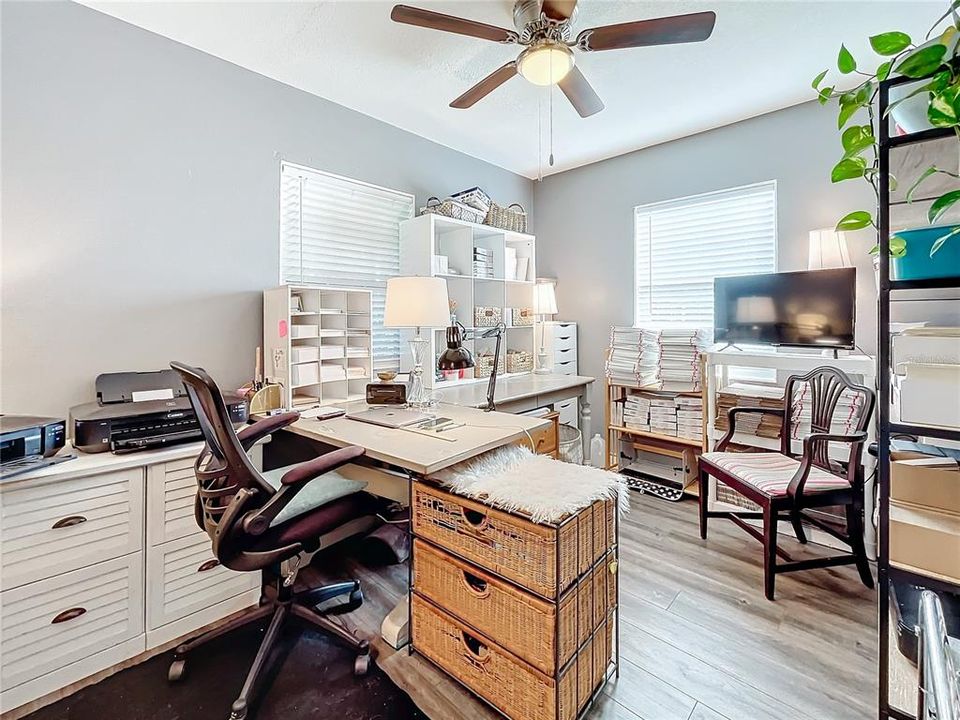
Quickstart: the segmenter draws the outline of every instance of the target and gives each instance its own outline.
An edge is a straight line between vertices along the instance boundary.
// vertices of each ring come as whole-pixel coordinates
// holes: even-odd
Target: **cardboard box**
[[[889,555],[891,563],[907,566],[923,572],[946,578],[953,582],[960,582],[960,515],[935,511],[891,501],[890,506]]]
[[[890,488],[891,500],[934,510],[960,515],[960,465],[952,458],[937,457],[911,452],[891,452]]]

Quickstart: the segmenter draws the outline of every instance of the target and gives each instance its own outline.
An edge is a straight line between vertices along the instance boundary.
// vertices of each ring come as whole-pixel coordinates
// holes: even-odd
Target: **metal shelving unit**
[[[954,129],[934,129],[891,138],[889,121],[879,121],[879,180],[880,200],[878,216],[879,243],[878,322],[878,359],[879,411],[877,480],[879,512],[878,583],[879,615],[879,720],[915,720],[912,709],[891,706],[890,698],[890,584],[892,580],[905,581],[934,590],[960,590],[958,585],[905,568],[890,565],[889,556],[890,441],[892,435],[905,434],[960,441],[960,429],[891,422],[892,395],[891,390],[890,344],[891,302],[898,301],[897,292],[905,290],[940,289],[960,289],[960,277],[922,280],[892,280],[890,276],[889,241],[891,225],[890,216],[890,153],[897,148],[954,137]],[[894,78],[881,83],[879,89],[879,118],[886,118],[890,89],[898,85],[916,82],[913,78]],[[915,295],[904,299],[919,300]]]

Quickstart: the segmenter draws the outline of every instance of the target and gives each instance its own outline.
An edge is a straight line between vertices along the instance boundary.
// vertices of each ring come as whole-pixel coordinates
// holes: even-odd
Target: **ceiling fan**
[[[525,46],[518,58],[503,65],[452,102],[450,107],[462,109],[470,107],[518,73],[534,84],[544,86],[556,84],[582,117],[588,117],[602,110],[605,106],[575,63],[574,50],[587,52],[704,41],[710,37],[716,20],[715,12],[703,12],[622,23],[583,30],[573,38],[572,25],[577,13],[577,0],[516,0],[513,12],[515,31],[479,22],[405,5],[396,5],[390,14],[393,21],[497,42]]]

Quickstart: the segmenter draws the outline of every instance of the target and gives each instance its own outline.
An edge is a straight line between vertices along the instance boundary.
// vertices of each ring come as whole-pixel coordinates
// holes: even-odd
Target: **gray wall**
[[[418,201],[480,184],[499,200],[533,206],[531,181],[74,3],[2,2],[2,355],[0,405],[4,412],[64,414],[70,405],[93,399],[93,380],[100,372],[160,369],[173,358],[203,365],[226,385],[236,387],[252,375],[254,349],[261,337],[261,290],[278,284],[278,183],[281,158],[415,194]]]
[[[638,205],[774,179],[778,181],[778,270],[806,269],[809,230],[833,226],[839,217],[854,209],[871,209],[875,202],[871,191],[862,183],[831,184],[828,173],[841,154],[834,111],[810,102],[687,138],[632,153],[550,177],[535,187],[538,239],[538,273],[557,278],[559,317],[580,322],[579,359],[581,373],[601,377],[610,326],[633,324],[633,208]],[[876,327],[876,293],[871,260],[867,253],[875,238],[867,231],[849,235],[850,251],[858,269],[857,343],[868,352],[874,352]],[[603,395],[599,382],[594,391],[594,414],[602,415]]]

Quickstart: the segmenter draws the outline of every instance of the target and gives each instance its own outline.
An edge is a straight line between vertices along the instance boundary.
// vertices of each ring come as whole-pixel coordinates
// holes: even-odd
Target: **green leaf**
[[[846,129],[841,136],[841,142],[845,153],[844,157],[852,157],[862,152],[866,149],[874,145],[875,139],[872,133],[872,128],[868,125],[855,125]]]
[[[939,172],[938,168],[935,166],[930,166],[917,178],[907,191],[906,196],[907,202],[913,202],[913,196],[915,192],[923,182],[927,178]]]
[[[960,234],[960,226],[959,226],[952,229],[951,231],[940,237],[933,243],[929,254],[931,258],[942,246],[947,240],[956,235]]]
[[[876,73],[877,81],[884,81],[889,77],[892,66],[892,61],[887,61],[878,66]]]
[[[840,110],[838,117],[838,129],[842,129],[853,116],[862,107],[856,103],[849,103],[847,104],[842,104]]]
[[[918,49],[906,56],[894,70],[905,76],[913,78],[921,78],[931,74],[941,66],[947,48],[941,44],[935,44]]]
[[[894,234],[890,239],[889,244],[889,255],[896,258],[901,258],[907,256],[907,244],[906,239]]]
[[[826,105],[829,101],[831,97],[834,90],[833,86],[821,89],[819,93],[818,100],[821,105]]]
[[[917,87],[905,96],[889,104],[884,115],[885,117],[891,113],[893,109],[910,98],[922,93],[930,93],[930,84],[924,84],[918,87]]]
[[[869,38],[871,46],[876,53],[885,56],[897,55],[911,45],[911,36],[901,32],[894,31],[873,36]]]
[[[927,113],[929,121],[936,127],[953,127],[960,124],[960,81],[938,93],[932,93]]]
[[[835,228],[838,231],[853,231],[860,230],[873,225],[872,215],[866,211],[855,211],[848,214],[839,220]]]
[[[812,82],[812,88],[819,91],[819,86],[827,74],[829,70],[825,70],[817,75]]]
[[[844,45],[841,45],[837,63],[839,71],[844,74],[849,74],[857,69],[857,64],[854,58]]]
[[[888,189],[892,192],[897,190],[899,183],[898,179],[892,173],[888,173]]]
[[[931,225],[936,223],[943,215],[949,209],[960,200],[960,190],[953,190],[942,195],[933,202],[928,212],[928,219]]]
[[[867,80],[856,93],[855,100],[860,106],[865,106],[870,102],[874,89],[873,81]]]
[[[854,157],[841,160],[833,169],[831,173],[831,181],[835,183],[851,179],[862,178],[866,165],[866,160],[860,157]]]

